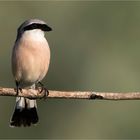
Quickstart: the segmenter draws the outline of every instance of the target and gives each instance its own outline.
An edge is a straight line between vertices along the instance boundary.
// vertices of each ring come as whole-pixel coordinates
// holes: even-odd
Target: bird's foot
[[[19,87],[19,84],[16,80],[16,90],[15,88],[17,97],[19,94],[19,90],[22,94],[22,88]]]
[[[40,82],[37,83],[41,86],[39,87],[40,86],[36,87],[39,91],[41,94],[43,91],[44,95],[44,96],[42,97],[47,98],[48,94],[49,96],[49,90],[48,92],[47,88],[45,88],[43,84]]]

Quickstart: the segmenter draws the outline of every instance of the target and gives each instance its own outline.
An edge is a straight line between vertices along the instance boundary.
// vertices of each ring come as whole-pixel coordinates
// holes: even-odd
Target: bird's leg
[[[46,89],[48,88],[45,88],[43,83],[39,82],[38,82],[41,86],[41,91],[40,91],[41,93],[44,89],[47,93],[47,97],[49,93],[50,92]]]
[[[19,84],[16,80],[16,95],[20,94],[19,93],[19,89],[22,94],[22,88],[19,87]]]
[[[49,90],[48,92],[47,88],[45,88],[43,84],[40,82],[37,83],[41,86],[41,89],[40,94],[44,89],[46,94],[47,93],[46,95],[45,93],[45,97],[49,95]]]

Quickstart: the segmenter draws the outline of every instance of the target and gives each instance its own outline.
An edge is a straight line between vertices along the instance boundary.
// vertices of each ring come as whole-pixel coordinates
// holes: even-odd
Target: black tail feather
[[[32,107],[34,108],[27,108],[19,109],[15,108],[15,110],[13,114],[12,118],[10,122],[10,126],[13,127],[19,127],[23,125],[24,127],[29,126],[31,126],[31,124],[35,124],[37,123],[39,119],[37,113],[36,107]]]

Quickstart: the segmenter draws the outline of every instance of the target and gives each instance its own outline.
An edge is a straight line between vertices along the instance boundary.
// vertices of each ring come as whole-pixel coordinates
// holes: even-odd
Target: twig
[[[101,92],[84,91],[59,91],[49,90],[49,94],[47,96],[47,91],[45,90],[44,89],[41,93],[39,89],[35,90],[31,89],[22,89],[22,92],[20,92],[20,90],[18,95],[16,94],[16,90],[12,88],[4,88],[0,87],[0,96],[17,96],[24,97],[32,99],[47,98],[53,98],[70,99],[94,99],[111,100],[140,100],[140,92],[123,93],[117,93]]]

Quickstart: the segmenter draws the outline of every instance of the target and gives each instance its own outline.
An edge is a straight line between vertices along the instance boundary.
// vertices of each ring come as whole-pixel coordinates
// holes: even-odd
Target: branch
[[[47,96],[47,91],[45,90],[44,89],[41,93],[39,89],[34,90],[32,89],[22,89],[22,92],[20,92],[20,90],[18,95],[16,94],[16,90],[12,88],[4,88],[0,87],[0,96],[15,96],[24,97],[32,99],[49,98],[53,98],[70,99],[94,99],[111,100],[140,100],[140,92],[123,93],[115,93],[101,92],[85,91],[57,91],[49,90],[49,94]]]

